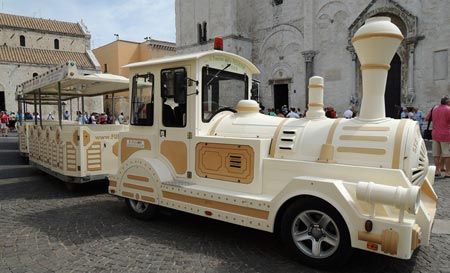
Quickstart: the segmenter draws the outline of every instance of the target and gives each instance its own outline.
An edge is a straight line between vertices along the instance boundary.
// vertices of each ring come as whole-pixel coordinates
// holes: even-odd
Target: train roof
[[[259,74],[260,72],[258,68],[251,62],[245,58],[235,54],[219,50],[209,50],[211,51],[206,51],[188,54],[169,56],[157,59],[152,59],[145,61],[133,63],[123,66],[129,68],[135,68],[139,67],[157,65],[162,64],[179,62],[193,60],[199,60],[206,57],[213,56],[225,56],[233,59],[245,65],[249,69],[252,74]]]
[[[75,62],[68,61],[66,64],[59,66],[20,84],[17,87],[16,95],[21,96],[25,100],[34,100],[34,94],[40,92],[42,96],[46,100],[58,100],[58,83],[60,84],[61,90],[61,100],[65,100],[82,96],[95,96],[119,92],[128,90],[129,86],[129,79],[122,76],[110,74],[95,74],[85,75],[77,69]]]

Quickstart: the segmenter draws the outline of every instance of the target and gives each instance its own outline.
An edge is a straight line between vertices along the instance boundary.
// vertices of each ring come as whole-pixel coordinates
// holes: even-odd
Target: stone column
[[[414,80],[414,57],[415,45],[416,44],[412,43],[408,45],[408,92],[407,96],[408,100],[408,104],[413,102],[415,97]]]
[[[411,104],[412,104],[415,98],[414,77],[414,58],[415,48],[418,42],[424,39],[426,37],[422,36],[410,36],[410,37],[405,38],[406,48],[408,52],[408,71],[407,78],[408,76],[407,85],[407,90],[408,94],[406,94],[406,103]]]
[[[306,98],[305,100],[306,104],[305,107],[307,107],[309,102],[309,91],[308,87],[309,79],[310,78],[315,75],[314,74],[314,58],[318,51],[310,50],[306,51],[303,51],[302,54],[305,59],[305,94]]]

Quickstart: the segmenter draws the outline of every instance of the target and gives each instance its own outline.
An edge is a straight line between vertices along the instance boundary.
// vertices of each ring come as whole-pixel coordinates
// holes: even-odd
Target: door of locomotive
[[[178,67],[162,69],[160,73],[161,102],[160,112],[159,116],[161,117],[160,122],[161,125],[159,135],[160,143],[160,153],[166,159],[168,164],[172,166],[174,173],[176,177],[185,177],[188,169],[188,156],[191,128],[193,125],[192,119],[188,118],[188,115],[192,115],[191,110],[192,101],[190,94],[195,92],[195,85],[189,84],[192,77],[189,66],[178,66]]]

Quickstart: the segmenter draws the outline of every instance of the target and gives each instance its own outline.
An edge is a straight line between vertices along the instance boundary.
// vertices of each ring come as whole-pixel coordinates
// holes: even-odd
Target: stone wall
[[[59,40],[59,51],[65,51],[78,52],[82,53],[86,52],[87,46],[86,41],[87,39],[83,37],[74,37],[68,36],[49,33],[46,34],[38,32],[35,32],[28,30],[7,29],[3,28],[0,32],[0,38],[1,44],[13,47],[20,47],[20,37],[22,34],[25,38],[26,48],[47,49],[54,50],[54,40],[57,39]]]
[[[414,0],[358,0],[340,1],[318,0],[284,0],[282,4],[276,6],[272,0],[226,0],[218,2],[213,0],[176,0],[177,40],[178,53],[183,53],[211,49],[210,45],[198,45],[197,40],[197,32],[196,23],[206,20],[209,39],[216,34],[229,37],[224,42],[226,49],[250,59],[262,72],[257,78],[261,80],[261,101],[267,107],[273,107],[273,83],[281,82],[289,84],[289,101],[292,106],[304,108],[306,102],[305,79],[305,59],[302,52],[317,52],[314,57],[314,74],[325,77],[324,103],[335,107],[339,114],[352,105],[358,107],[361,100],[361,83],[359,65],[352,52],[349,42],[349,32],[364,22],[365,18],[377,15],[388,15],[402,30],[406,39],[398,53],[402,62],[401,85],[401,105],[417,106],[425,112],[443,96],[450,93],[449,67],[450,27],[450,7],[445,1],[433,0],[426,1]],[[229,45],[245,40],[245,50],[238,50],[241,48]],[[225,15],[218,18],[212,15],[220,12]],[[251,58],[248,57],[248,47],[251,47]]]
[[[0,29],[0,44],[10,47],[20,47],[20,36],[25,36],[25,48],[39,49],[85,53],[90,49],[90,36],[88,33],[83,37],[69,35],[50,33],[45,33],[41,31],[36,31],[28,29],[14,28],[8,28],[4,27]],[[41,74],[49,70],[54,66],[48,65],[25,63],[16,63],[0,62],[0,91],[5,91],[5,106],[6,110],[16,112],[18,106],[15,97],[16,86],[26,81],[31,79],[34,73]],[[101,98],[86,98],[86,110],[90,112],[101,112],[103,108],[103,103]],[[45,119],[49,112],[57,113],[57,106],[43,106],[42,111]],[[55,39],[59,40],[59,49],[55,49]],[[30,112],[34,112],[34,107],[29,104],[28,109]],[[91,54],[94,62],[96,63],[95,57]],[[85,71],[92,74],[95,71]],[[68,104],[66,110],[70,110]],[[75,113],[77,109],[73,108]]]

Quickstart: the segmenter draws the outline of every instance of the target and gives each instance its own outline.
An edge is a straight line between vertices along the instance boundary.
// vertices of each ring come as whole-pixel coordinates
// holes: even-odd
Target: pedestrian
[[[15,112],[11,112],[9,116],[9,123],[8,125],[9,129],[11,132],[15,130],[16,127],[15,127],[17,119]]]
[[[8,135],[8,129],[9,117],[6,112],[7,111],[1,111],[0,114],[0,127],[2,135],[2,137],[7,137]]]
[[[124,118],[123,112],[122,111],[118,117],[118,119],[117,119],[119,124],[124,124],[125,119]]]
[[[414,114],[413,119],[418,122],[421,133],[423,130],[423,117],[424,119],[423,113],[418,107],[414,107],[413,110]]]
[[[330,106],[328,108],[327,106],[325,113],[326,117],[331,118],[337,118],[337,114],[334,108],[335,107]]]
[[[351,119],[353,116],[353,110],[352,112],[351,108],[348,108],[343,114],[344,118],[349,119]]]
[[[294,107],[292,107],[291,109],[290,107],[290,112],[285,116],[288,118],[300,118],[300,117],[296,111]]]
[[[406,107],[402,107],[401,114],[400,112],[400,117],[401,119],[406,118],[408,118],[408,114],[407,109]]]
[[[52,112],[49,112],[47,119],[48,120],[54,120],[54,117]]]
[[[281,117],[283,117],[284,119],[285,115],[278,109],[276,109],[276,116]]]
[[[104,112],[100,114],[98,120],[98,124],[106,124],[107,122],[107,116]]]
[[[289,107],[288,109],[287,105],[283,105],[281,108],[281,112],[284,116],[285,118],[286,116],[289,111]]]
[[[63,119],[65,120],[69,120],[70,115],[68,110],[66,110],[63,114]]]
[[[432,120],[432,150],[435,163],[436,167],[436,176],[442,176],[440,177],[450,178],[450,100],[448,96],[444,96],[441,100],[440,105],[433,107],[431,111],[426,115],[426,120]]]
[[[275,113],[275,108],[271,108],[270,110],[269,108],[269,112],[268,115],[271,116],[277,116],[276,111]]]

